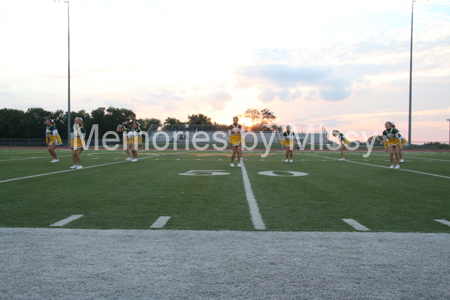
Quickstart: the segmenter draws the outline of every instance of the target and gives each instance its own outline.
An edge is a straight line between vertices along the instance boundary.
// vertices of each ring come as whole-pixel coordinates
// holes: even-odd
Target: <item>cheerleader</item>
[[[86,131],[84,127],[84,123],[81,117],[77,117],[74,121],[74,125],[71,129],[71,135],[70,133],[71,143],[72,153],[74,165],[69,168],[74,169],[83,169],[82,165],[81,154],[84,149]]]
[[[337,130],[333,130],[332,133],[333,136],[338,137],[341,146],[339,150],[341,155],[341,159],[338,160],[343,161],[345,160],[344,156],[344,152],[343,152],[346,147],[350,145],[350,141],[345,137],[343,133],[342,133]]]
[[[403,149],[408,145],[408,141],[403,137],[397,129],[399,138],[399,146],[400,144],[399,150],[400,158],[399,162],[404,162],[402,151],[402,149]],[[394,122],[391,122],[394,129],[396,129]]]
[[[130,161],[132,160],[131,155],[132,144],[130,136],[129,137],[130,130],[123,125],[118,125],[116,132],[123,132],[124,146],[126,152],[127,158],[125,161]],[[125,141],[126,138],[126,143]]]
[[[53,159],[50,163],[54,163],[59,162],[59,160],[56,153],[56,146],[61,145],[62,141],[57,129],[56,128],[55,123],[53,119],[46,119],[45,123],[46,127],[46,142],[48,146],[48,150]]]
[[[131,150],[133,158],[130,162],[136,162],[138,161],[137,156],[137,151],[140,145],[142,145],[142,133],[140,127],[140,123],[136,121],[134,121],[132,127],[133,130],[130,132],[128,134],[131,140],[132,146],[132,150]]]
[[[233,124],[232,124],[228,127],[229,139],[230,142],[232,147],[233,153],[231,157],[231,161],[230,166],[234,168],[234,159],[237,155],[238,164],[238,167],[241,167],[242,152],[242,148],[241,141],[243,132],[244,134],[244,129],[242,125],[238,124],[238,120],[239,120],[237,116],[236,116],[234,117],[233,118]]]
[[[283,139],[282,144],[283,142],[286,152],[286,158],[285,162],[288,162],[289,155],[290,157],[290,158],[289,162],[293,163],[293,151],[295,143],[294,134],[294,133],[290,131],[291,127],[287,125],[286,132],[283,133]]]
[[[389,152],[391,165],[390,168],[400,169],[400,156],[399,152],[400,148],[400,144],[398,130],[394,128],[393,127],[391,122],[387,121],[385,125],[386,130],[383,131],[383,140],[385,151],[386,152],[390,151]],[[397,163],[394,168],[394,152],[396,157]]]

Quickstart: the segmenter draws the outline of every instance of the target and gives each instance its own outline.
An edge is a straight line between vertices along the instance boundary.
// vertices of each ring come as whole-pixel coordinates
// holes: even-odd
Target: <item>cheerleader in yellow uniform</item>
[[[343,161],[345,160],[343,151],[350,145],[350,141],[345,137],[343,133],[342,133],[337,130],[333,130],[332,135],[338,138],[341,145],[340,149],[339,150],[341,155],[341,159],[338,160]]]
[[[390,168],[400,169],[400,153],[399,155],[400,147],[400,143],[398,131],[397,129],[393,128],[392,123],[388,121],[385,125],[386,130],[383,131],[383,141],[385,149],[385,153],[389,151],[391,165]],[[396,157],[397,163],[394,168],[394,152]]]
[[[83,169],[82,165],[81,154],[84,149],[85,143],[85,139],[86,131],[84,127],[84,123],[81,117],[77,117],[74,121],[74,125],[71,129],[71,134],[70,134],[73,159],[74,165],[69,168],[74,169]]]
[[[282,144],[285,148],[286,152],[286,158],[285,162],[288,162],[289,157],[290,155],[290,159],[289,162],[293,162],[293,151],[295,143],[295,137],[293,132],[291,132],[291,127],[287,125],[286,132],[283,133],[283,137]]]
[[[401,135],[398,129],[397,128],[399,139],[399,143],[400,147],[399,150],[400,158],[399,162],[404,162],[402,150],[403,149],[408,145],[408,141]],[[392,123],[392,127],[395,129],[397,129],[393,121]]]
[[[229,166],[234,167],[233,163],[236,156],[237,156],[238,163],[238,167],[242,167],[240,162],[242,158],[242,147],[241,143],[242,135],[244,132],[244,127],[238,123],[239,118],[237,116],[233,117],[233,118],[233,124],[231,124],[228,128],[229,136],[229,140],[231,144],[233,152],[232,156],[231,157],[231,162]]]
[[[132,150],[131,150],[133,158],[131,161],[132,162],[136,162],[138,161],[137,156],[137,151],[140,145],[142,145],[142,133],[141,131],[139,122],[135,121],[134,120],[132,127],[133,130],[129,133],[132,145]]]
[[[130,130],[123,125],[118,125],[116,132],[123,132],[123,136],[124,146],[126,153],[127,157],[126,161],[130,161],[132,160],[131,155],[132,144],[130,136],[129,137]]]
[[[46,119],[45,124],[46,126],[47,124],[46,131],[46,141],[48,146],[48,150],[51,155],[53,159],[50,163],[54,163],[59,162],[59,160],[56,153],[56,146],[61,145],[62,141],[57,129],[55,123],[53,119]]]

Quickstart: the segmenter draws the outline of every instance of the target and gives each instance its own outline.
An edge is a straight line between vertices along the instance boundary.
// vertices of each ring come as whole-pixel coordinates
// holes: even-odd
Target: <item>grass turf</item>
[[[52,174],[0,183],[0,227],[46,227],[71,215],[82,213],[83,217],[64,226],[68,228],[133,229],[147,229],[159,216],[171,216],[164,229],[235,230],[254,230],[245,194],[241,169],[229,167],[230,151],[140,151],[138,163],[124,162],[125,156],[123,151],[85,151],[82,155],[85,170],[68,171],[72,163],[70,151],[59,149],[60,163],[50,164],[51,158],[46,150],[34,150],[0,149],[0,181],[19,177],[57,172]],[[294,163],[284,163],[284,152],[272,151],[268,157],[262,159],[259,152],[244,152],[245,164],[254,194],[267,230],[282,231],[355,231],[351,226],[343,222],[344,218],[354,219],[375,232],[450,232],[450,227],[437,223],[435,219],[450,219],[449,184],[450,179],[386,168],[390,164],[385,152],[375,152],[368,158],[363,158],[361,152],[346,152],[347,162],[336,161],[340,153],[325,151],[310,152],[294,151]],[[450,152],[406,152],[402,169],[411,170],[450,177]],[[264,171],[288,171],[307,172],[308,176],[295,177],[265,176],[257,173]],[[221,170],[230,174],[218,176],[184,176],[178,175],[192,170]],[[285,172],[274,172],[279,175],[290,175]]]

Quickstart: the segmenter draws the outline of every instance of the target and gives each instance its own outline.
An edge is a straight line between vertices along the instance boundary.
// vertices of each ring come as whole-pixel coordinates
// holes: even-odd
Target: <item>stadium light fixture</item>
[[[449,123],[449,146],[450,144],[450,119],[447,119],[447,120]]]
[[[69,6],[70,0],[63,0],[65,1],[58,0],[54,0],[54,2],[62,3],[67,3],[68,26],[68,116],[67,114],[68,122],[68,144],[70,148],[70,139],[71,119],[71,102],[70,95],[71,97],[70,82],[70,11]],[[75,2],[79,2],[81,1],[77,1]]]
[[[410,48],[410,69],[409,90],[409,107],[408,128],[408,147],[411,147],[411,139],[412,133],[411,135],[412,127],[412,76],[412,72],[413,52],[413,27],[414,7],[414,2],[416,2],[419,0],[410,0],[411,2],[411,27]]]

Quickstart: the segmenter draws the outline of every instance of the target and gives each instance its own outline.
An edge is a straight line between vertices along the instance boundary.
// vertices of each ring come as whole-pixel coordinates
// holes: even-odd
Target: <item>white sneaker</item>
[[[341,158],[341,159],[338,160],[340,161],[345,161],[345,158]]]
[[[77,165],[74,165],[69,168],[71,169],[77,169]]]
[[[54,159],[50,162],[53,163],[59,162],[59,159]]]
[[[400,169],[400,165],[398,163],[395,167],[395,169]]]
[[[390,167],[391,169],[394,168],[394,165],[391,165]]]
[[[129,157],[124,161],[131,161],[132,159],[133,158]]]
[[[234,167],[234,164],[232,163],[229,165],[232,167]]]
[[[288,159],[286,159],[285,162],[288,162]]]
[[[404,162],[404,159],[400,159],[399,162]]]
[[[130,160],[130,162],[137,162],[139,160],[137,158],[135,159]]]
[[[75,168],[78,170],[84,168],[80,165]]]
[[[241,156],[240,160],[242,161],[243,159]]]
[[[290,160],[291,164],[293,161],[291,158]]]
[[[240,167],[241,167],[241,164],[239,162],[237,166]]]

